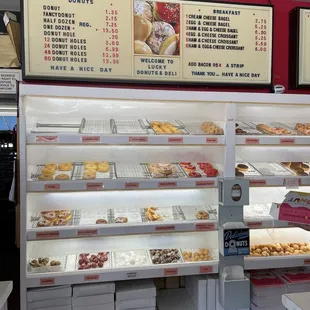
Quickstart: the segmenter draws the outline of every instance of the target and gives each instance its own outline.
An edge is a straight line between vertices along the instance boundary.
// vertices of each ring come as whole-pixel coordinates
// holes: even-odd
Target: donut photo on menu
[[[140,0],[134,0],[134,54],[153,55],[178,56],[180,55],[180,4],[175,3],[159,2]]]

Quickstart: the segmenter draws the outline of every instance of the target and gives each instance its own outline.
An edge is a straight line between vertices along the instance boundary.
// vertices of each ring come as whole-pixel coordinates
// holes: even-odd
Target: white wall
[[[14,10],[19,11],[20,9],[20,0],[0,0],[0,10]]]

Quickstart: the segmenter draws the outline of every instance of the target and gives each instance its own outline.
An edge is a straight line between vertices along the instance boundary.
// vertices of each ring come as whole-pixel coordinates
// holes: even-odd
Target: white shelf
[[[249,177],[245,178],[248,179],[251,187],[269,187],[267,186],[280,187],[295,188],[299,186],[309,186],[310,184],[310,177],[306,176],[305,177],[297,176],[284,176],[286,177],[280,176],[258,176],[256,177]]]
[[[248,135],[244,136],[240,135],[236,135],[236,145],[248,145],[246,146],[254,145],[252,146],[259,145],[271,145],[288,146],[286,147],[297,145],[310,145],[310,136],[274,136],[252,135]]]
[[[308,292],[304,293],[298,293],[288,294],[282,295],[282,303],[287,310],[305,310],[309,309],[310,297],[310,293]]]
[[[225,145],[225,135],[118,135],[112,134],[108,135],[100,134],[75,134],[53,133],[45,133],[41,134],[37,133],[36,134],[32,133],[27,135],[27,144],[84,144],[82,145],[91,144],[118,145]]]

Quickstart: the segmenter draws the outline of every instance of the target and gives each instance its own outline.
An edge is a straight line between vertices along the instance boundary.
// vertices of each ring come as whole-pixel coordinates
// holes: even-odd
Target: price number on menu
[[[255,51],[260,52],[266,52],[267,50],[267,34],[268,28],[267,19],[262,19],[264,18],[259,19],[257,18],[256,17],[254,26],[255,42]]]
[[[119,38],[119,28],[118,30],[119,24],[118,11],[113,9],[109,10],[105,10],[105,26],[102,30],[102,31],[105,35],[105,50],[102,54],[102,60],[103,64],[119,64],[119,56],[120,58],[119,51],[120,51],[119,46],[120,45]]]

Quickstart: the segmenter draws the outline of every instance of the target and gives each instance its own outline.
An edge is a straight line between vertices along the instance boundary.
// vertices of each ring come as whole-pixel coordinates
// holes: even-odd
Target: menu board
[[[297,8],[291,12],[290,39],[290,87],[310,87],[310,8]]]
[[[254,84],[267,85],[271,84],[273,18],[272,6],[241,5],[187,1],[173,1],[169,2],[137,0],[24,0],[24,78],[28,78],[108,81],[120,81],[129,82],[136,81],[168,83],[223,84]]]

